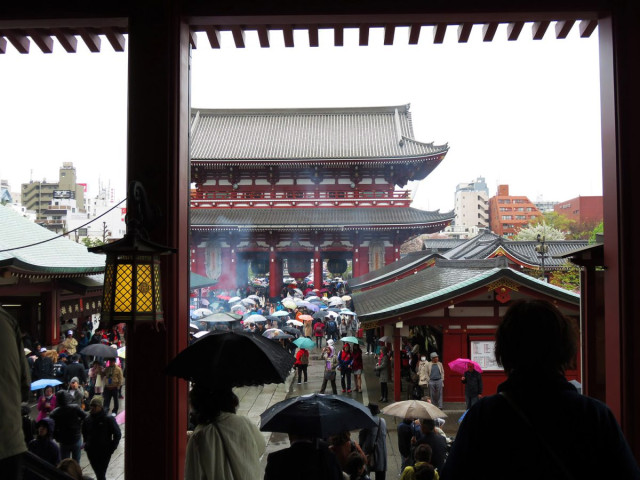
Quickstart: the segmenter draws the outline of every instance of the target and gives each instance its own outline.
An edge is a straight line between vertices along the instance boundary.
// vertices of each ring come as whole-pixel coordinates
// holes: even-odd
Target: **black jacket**
[[[481,374],[475,370],[470,372],[468,371],[464,372],[464,377],[466,379],[461,382],[465,384],[465,395],[467,396],[474,397],[482,394],[483,390],[483,386]]]
[[[64,377],[64,383],[68,384],[73,377],[78,377],[80,384],[82,385],[86,384],[87,380],[87,376],[86,371],[83,364],[77,362],[73,362],[75,363],[68,364],[65,370]]]
[[[55,421],[54,434],[55,440],[62,444],[73,444],[81,438],[82,423],[86,416],[82,409],[75,404],[57,406],[50,414],[50,418]]]
[[[574,479],[604,478],[632,480],[640,478],[640,471],[618,424],[609,408],[599,401],[582,395],[560,374],[546,375],[540,371],[510,373],[507,381],[498,386],[498,392],[507,392],[512,401],[527,419],[527,423],[501,394],[483,397],[469,410],[461,424],[447,461],[440,475],[441,480],[462,479],[515,479],[566,478],[554,457],[558,458]],[[479,464],[491,467],[478,469]]]
[[[268,454],[264,480],[342,480],[343,476],[336,457],[324,444],[317,448],[312,442],[295,442],[291,447]]]
[[[440,471],[444,465],[447,454],[447,446],[445,438],[441,435],[435,432],[431,432],[426,434],[421,434],[417,439],[416,446],[423,444],[427,444],[431,447],[432,451],[431,464]]]
[[[89,414],[82,426],[82,432],[85,443],[85,451],[90,454],[94,453],[98,454],[103,453],[110,456],[117,447],[121,437],[120,427],[118,426],[114,417],[106,414],[104,410],[99,411],[101,412]]]

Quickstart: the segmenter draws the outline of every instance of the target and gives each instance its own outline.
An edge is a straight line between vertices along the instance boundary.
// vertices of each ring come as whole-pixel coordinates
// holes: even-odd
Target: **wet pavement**
[[[308,368],[308,382],[297,385],[297,373],[292,372],[283,384],[252,387],[245,387],[234,389],[240,401],[238,414],[247,416],[259,427],[261,413],[274,404],[289,397],[319,392],[323,377],[323,363],[319,358],[320,351],[314,348],[310,353],[310,364]],[[362,393],[353,392],[347,395],[366,405],[370,402],[375,404],[380,397],[379,381],[372,371],[376,361],[374,355],[363,355],[364,371],[362,378]],[[387,425],[388,478],[397,478],[400,474],[401,459],[397,446],[397,426],[403,419],[382,415]],[[124,447],[126,436],[124,425],[121,425],[122,439],[111,460],[107,473],[107,480],[124,480]],[[289,447],[287,434],[264,432],[267,448],[261,462],[262,471],[255,478],[263,478],[268,453]],[[444,403],[444,411],[449,415],[443,428],[447,435],[455,436],[458,425],[457,421],[464,411],[464,403]],[[95,477],[84,451],[80,463],[85,475]],[[404,383],[401,400],[408,399],[409,386]],[[341,394],[340,377],[339,372],[337,378],[338,394]],[[353,440],[358,441],[358,430],[351,433]],[[388,404],[379,403],[380,409]],[[390,381],[388,389],[392,390],[393,386]],[[331,393],[330,385],[325,393]]]

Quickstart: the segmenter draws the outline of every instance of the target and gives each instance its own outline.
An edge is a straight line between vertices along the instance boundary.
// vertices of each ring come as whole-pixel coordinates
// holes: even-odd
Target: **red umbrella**
[[[472,360],[463,358],[459,358],[448,363],[449,368],[453,371],[460,374],[464,374],[467,370],[468,364],[472,364],[475,370],[482,373],[482,369],[478,363]]]
[[[300,315],[298,318],[298,320],[303,320],[301,321],[309,320],[313,320],[313,317],[310,315]]]

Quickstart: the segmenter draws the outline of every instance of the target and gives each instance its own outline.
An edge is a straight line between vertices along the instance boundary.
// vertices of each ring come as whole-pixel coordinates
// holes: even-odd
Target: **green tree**
[[[543,215],[537,217],[530,222],[528,226],[546,225],[561,231],[565,233],[565,235],[572,233],[576,227],[576,222],[563,215],[561,215],[554,211],[547,212],[544,212]]]
[[[102,239],[96,238],[86,237],[81,240],[81,243],[87,247],[87,248],[92,247],[103,245],[106,243],[101,240]]]
[[[538,236],[544,236],[546,240],[565,240],[565,236],[564,232],[556,228],[550,226],[543,223],[540,223],[535,225],[530,225],[519,230],[516,236],[514,236],[514,240],[525,241],[536,241]]]
[[[551,273],[549,279],[549,283],[573,292],[580,292],[580,269],[577,265],[567,262],[564,270],[556,270]]]
[[[596,234],[602,234],[604,231],[603,221],[601,221],[591,232],[589,236],[589,244],[592,244],[596,242]]]

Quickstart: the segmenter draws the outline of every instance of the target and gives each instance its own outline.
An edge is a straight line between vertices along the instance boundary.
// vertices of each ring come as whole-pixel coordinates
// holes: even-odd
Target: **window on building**
[[[512,218],[512,216],[510,215],[503,215],[502,218],[504,220],[511,220]]]
[[[516,220],[526,220],[527,217],[524,215],[517,215],[515,216]]]

